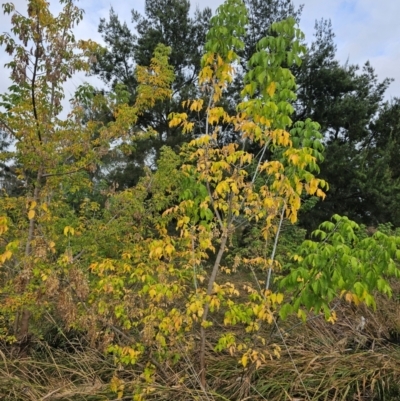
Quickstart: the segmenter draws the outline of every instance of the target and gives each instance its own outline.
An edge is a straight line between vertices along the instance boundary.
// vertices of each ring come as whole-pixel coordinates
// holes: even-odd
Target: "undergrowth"
[[[253,366],[243,369],[235,357],[226,353],[215,353],[210,346],[207,352],[208,375],[207,380],[208,388],[206,392],[200,390],[197,374],[196,354],[190,355],[182,353],[180,361],[174,365],[164,365],[159,367],[153,381],[147,379],[140,374],[144,370],[140,366],[126,367],[115,362],[112,357],[95,348],[64,337],[64,344],[70,342],[69,347],[54,347],[44,341],[32,340],[28,356],[20,357],[12,345],[2,344],[0,350],[0,399],[6,401],[49,401],[54,400],[79,401],[132,400],[133,394],[147,388],[149,393],[146,399],[157,401],[168,400],[255,400],[282,401],[322,400],[393,401],[400,400],[400,349],[399,345],[400,315],[398,300],[378,297],[378,307],[375,312],[362,307],[357,308],[340,301],[335,305],[339,320],[333,325],[324,321],[322,317],[312,317],[304,324],[292,318],[284,322],[278,321],[279,328],[266,327],[265,334],[271,341],[280,345],[282,352],[280,359],[271,359],[258,369]],[[219,324],[215,325],[216,336]],[[400,286],[393,282],[395,289]]]

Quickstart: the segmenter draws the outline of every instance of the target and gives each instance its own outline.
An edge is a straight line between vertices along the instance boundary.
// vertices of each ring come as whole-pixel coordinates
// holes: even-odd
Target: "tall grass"
[[[337,306],[338,322],[333,325],[324,321],[321,317],[311,317],[305,325],[293,318],[279,324],[280,333],[266,328],[265,335],[272,342],[280,344],[282,351],[280,359],[272,359],[256,370],[253,365],[244,370],[235,358],[225,353],[215,353],[209,344],[207,352],[207,391],[202,390],[199,385],[196,350],[191,354],[182,353],[180,362],[164,366],[158,370],[153,383],[148,384],[141,374],[143,366],[123,367],[99,350],[69,341],[67,350],[48,346],[47,342],[36,340],[31,344],[29,356],[23,358],[15,354],[12,345],[0,345],[0,401],[50,401],[54,400],[79,401],[132,400],[132,394],[141,389],[149,389],[147,399],[157,401],[177,400],[231,401],[236,400],[301,401],[305,400],[348,401],[400,401],[400,347],[397,342],[400,338],[400,308],[396,298],[389,300],[381,296],[378,300],[378,309],[374,312],[363,307],[357,308],[339,302]],[[114,377],[122,384],[120,392],[112,391],[110,384]]]

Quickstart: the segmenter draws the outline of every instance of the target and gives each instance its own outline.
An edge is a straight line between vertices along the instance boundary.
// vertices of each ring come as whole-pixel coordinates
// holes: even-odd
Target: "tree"
[[[303,7],[303,5],[296,9],[291,0],[269,0],[265,1],[259,0],[245,0],[244,3],[247,9],[249,26],[247,32],[243,57],[244,60],[248,60],[255,53],[258,41],[272,33],[269,30],[273,23],[292,17],[299,23]],[[243,63],[243,68],[247,68],[246,63]]]
[[[271,290],[272,276],[280,267],[275,257],[277,243],[283,221],[296,222],[304,194],[323,198],[326,182],[314,176],[323,149],[317,123],[310,121],[292,123],[295,80],[286,64],[300,63],[302,33],[297,29],[293,18],[272,25],[273,35],[259,40],[256,53],[250,58],[241,96],[236,112],[232,115],[224,107],[224,98],[233,82],[247,24],[244,3],[238,0],[227,0],[211,20],[199,82],[207,96],[185,101],[184,106],[205,118],[200,124],[203,134],[184,147],[180,158],[166,150],[154,175],[142,180],[138,186],[117,196],[124,198],[125,206],[148,198],[145,209],[151,216],[150,221],[140,216],[134,236],[120,243],[123,259],[113,258],[102,259],[90,266],[99,280],[97,305],[104,317],[122,326],[128,334],[121,343],[111,345],[109,349],[125,364],[142,364],[148,384],[138,387],[137,399],[151,391],[154,371],[166,361],[175,361],[194,352],[199,356],[199,383],[202,391],[207,391],[207,366],[208,342],[218,352],[227,351],[237,356],[245,369],[250,363],[261,367],[267,358],[279,356],[281,349],[262,335],[262,328],[275,322],[277,310],[283,318],[293,312],[304,318],[305,311],[324,312],[327,319],[334,322],[336,317],[329,304],[336,295],[343,295],[349,302],[373,304],[372,291],[391,292],[384,274],[385,259],[391,264],[389,274],[399,275],[393,259],[398,257],[399,238],[378,235],[353,247],[355,223],[339,217],[334,218],[337,224],[327,223],[315,234],[322,236],[321,244],[305,241],[294,261],[294,267],[287,279],[282,280],[282,289],[299,289],[292,300],[279,309],[285,295]],[[243,222],[261,222],[260,238],[274,242],[272,254],[268,255],[264,249],[249,259],[236,254],[232,265],[230,238]],[[198,122],[184,112],[171,114],[170,126],[180,126],[183,132],[192,132]],[[233,283],[231,277],[234,270],[247,268],[253,273],[253,280],[242,287]],[[241,138],[240,143],[232,142],[220,145],[217,135],[227,126]],[[340,254],[342,258],[340,275],[333,272],[332,264],[323,266],[326,256]],[[263,151],[256,157],[245,149],[246,142],[258,143]],[[224,323],[219,326],[217,340],[209,335],[217,314]],[[367,273],[373,253],[379,268],[373,276]],[[308,288],[324,274],[321,286]],[[391,249],[386,253],[376,253],[383,245]],[[146,195],[147,188],[154,186],[151,198]],[[274,157],[265,159],[266,151]],[[194,334],[199,331],[199,345]],[[364,258],[353,265],[359,255]]]
[[[281,268],[276,253],[283,224],[295,225],[305,195],[324,199],[328,184],[317,176],[323,149],[319,125],[309,119],[293,123],[296,82],[288,66],[301,63],[303,35],[293,18],[273,23],[270,36],[260,39],[255,52],[248,61],[241,99],[233,113],[225,104],[239,64],[247,25],[246,9],[242,0],[226,0],[211,20],[199,76],[200,96],[186,100],[182,107],[193,113],[171,112],[169,124],[188,134],[196,130],[201,134],[183,147],[180,155],[168,147],[161,148],[157,170],[146,169],[142,178],[132,188],[116,191],[113,187],[104,189],[102,203],[91,199],[93,181],[88,173],[97,165],[113,141],[125,141],[141,135],[137,125],[141,115],[172,94],[173,69],[168,63],[169,49],[160,43],[148,67],[136,67],[138,97],[132,105],[125,87],[119,84],[109,96],[99,96],[88,84],[79,88],[67,122],[58,118],[48,85],[54,84],[54,93],[61,95],[62,74],[54,81],[23,76],[29,85],[11,103],[0,119],[17,145],[14,154],[27,189],[21,197],[0,197],[0,266],[4,273],[1,284],[1,314],[18,326],[14,333],[6,321],[2,324],[21,341],[28,335],[28,323],[46,314],[62,322],[64,326],[84,330],[86,337],[114,355],[118,363],[135,366],[137,374],[132,390],[134,400],[154,396],[156,371],[180,385],[189,370],[197,380],[195,393],[209,395],[207,362],[211,353],[228,353],[239,361],[244,370],[264,366],[268,358],[279,358],[282,349],[268,333],[279,317],[295,314],[304,319],[308,313],[323,313],[328,321],[334,322],[336,318],[331,302],[337,295],[355,304],[374,305],[374,291],[391,294],[387,276],[400,276],[395,260],[400,258],[400,238],[379,232],[370,238],[356,236],[357,224],[344,217],[334,216],[314,233],[316,241],[304,241],[294,255],[286,277],[278,274]],[[42,27],[41,47],[47,29],[56,29],[46,36],[50,44],[60,30],[56,22],[69,24],[64,13],[59,19],[51,16],[45,3],[30,2],[31,17],[14,17],[14,22]],[[246,258],[237,252],[233,243],[235,232],[246,223],[257,225],[258,247]],[[113,112],[114,120],[107,124],[89,118],[106,105]],[[217,135],[225,128],[234,131],[240,141],[221,144]],[[77,50],[66,53],[64,48],[64,62],[86,66]],[[116,375],[109,386],[121,398],[125,388]],[[48,53],[37,51],[32,63],[41,67]],[[257,156],[247,150],[246,143],[256,143],[262,150]],[[89,57],[96,48],[94,44],[81,43]],[[178,362],[185,365],[184,373],[170,374]],[[14,60],[26,53],[22,42]],[[15,44],[8,35],[1,42]],[[68,197],[80,191],[81,196],[72,200]],[[70,2],[66,10],[76,10]],[[40,16],[46,16],[44,27]]]
[[[387,79],[379,82],[372,66],[367,62],[361,69],[355,65],[341,65],[337,60],[332,27],[329,21],[316,22],[315,40],[307,51],[300,67],[292,66],[291,70],[298,82],[294,121],[301,121],[309,118],[320,122],[328,150],[325,162],[321,165],[323,178],[332,184],[326,202],[316,204],[315,212],[305,211],[301,218],[301,225],[311,231],[334,213],[338,212],[367,225],[374,225],[390,220],[390,216],[381,212],[397,202],[397,185],[383,157],[379,160],[366,156],[374,152],[369,148],[370,129],[383,106],[384,93],[391,81]],[[180,1],[176,4],[172,2],[148,1],[144,18],[134,12],[137,34],[133,35],[127,26],[120,23],[117,16],[111,11],[109,21],[101,20],[100,28],[108,45],[108,49],[100,59],[95,71],[108,82],[119,80],[126,83],[133,96],[135,84],[131,72],[135,63],[146,63],[158,39],[172,47],[171,61],[176,73],[174,88],[177,96],[142,117],[143,126],[150,125],[160,134],[128,147],[131,153],[128,157],[122,152],[116,152],[113,172],[107,177],[122,186],[132,185],[143,172],[143,165],[154,163],[158,157],[158,150],[164,143],[178,149],[186,139],[178,127],[168,127],[166,117],[169,112],[182,112],[181,101],[187,98],[196,98],[198,89],[195,77],[199,70],[199,52],[204,42],[204,34],[208,24],[209,12],[197,13],[194,20],[188,17],[189,3]],[[241,70],[235,75],[235,84],[228,87],[229,95],[224,97],[223,106],[232,113],[240,99],[240,93],[243,88],[243,77],[248,69],[247,61],[254,52],[256,43],[268,33],[272,22],[291,16],[299,23],[302,7],[296,9],[290,1],[283,0],[259,1],[247,0],[245,4],[249,17],[244,49],[239,52],[241,56]],[[218,133],[218,140],[222,145],[240,139],[228,125]],[[255,154],[262,150],[254,143],[247,143],[248,150]],[[371,191],[371,182],[380,189]],[[196,136],[201,131],[194,131],[191,135]],[[175,28],[178,20],[181,29]],[[195,36],[196,40],[186,40]],[[383,149],[379,154],[386,154]]]
[[[176,78],[173,85],[174,97],[139,120],[143,127],[151,126],[159,133],[158,137],[149,138],[136,145],[128,159],[121,157],[123,161],[109,178],[118,182],[121,188],[125,185],[131,186],[141,174],[143,166],[151,160],[157,160],[159,148],[164,144],[178,149],[190,137],[182,134],[179,127],[169,127],[166,118],[170,112],[183,112],[181,105],[183,100],[198,97],[197,77],[200,70],[200,61],[211,14],[211,9],[196,10],[193,18],[189,17],[190,1],[179,1],[151,0],[146,2],[145,15],[141,16],[138,12],[132,11],[136,34],[131,32],[126,23],[122,24],[111,8],[109,21],[101,20],[99,30],[103,35],[107,48],[94,66],[94,70],[107,84],[124,83],[134,98],[135,94],[135,82],[131,72],[135,64],[146,65],[153,50],[157,43],[162,42],[172,48],[170,62],[174,69]],[[296,11],[290,1],[275,0],[266,2],[250,1],[245,2],[249,15],[249,27],[241,60],[247,60],[254,52],[256,43],[267,34],[272,23],[291,15],[298,18],[301,10]],[[229,88],[231,96],[224,99],[226,105],[234,109],[236,102],[240,101],[241,81],[238,74],[237,85]],[[229,142],[233,133],[228,130],[218,141]],[[192,135],[197,136],[200,131],[194,131]],[[246,61],[242,64],[246,71]]]
[[[9,194],[16,193],[18,190],[21,184],[13,173],[13,169],[5,163],[4,163],[2,159],[5,159],[5,155],[9,148],[10,144],[7,138],[7,131],[0,131],[0,150],[2,157],[0,160],[0,190],[5,191]]]
[[[273,310],[283,297],[257,288],[258,281],[249,286],[250,298],[223,276],[220,282],[217,277],[225,268],[223,262],[229,250],[228,241],[240,219],[251,221],[263,221],[263,239],[277,235],[277,223],[285,218],[296,222],[302,192],[324,196],[318,185],[325,185],[308,170],[316,170],[322,147],[318,139],[317,124],[308,121],[295,125],[292,140],[286,128],[290,126],[291,101],[294,97],[294,78],[288,69],[280,66],[283,61],[301,61],[297,53],[303,50],[298,41],[302,34],[294,25],[293,19],[272,26],[278,37],[269,37],[259,41],[258,50],[250,61],[242,102],[238,106],[238,112],[230,116],[220,105],[226,89],[233,81],[235,64],[239,59],[237,52],[245,47],[242,38],[246,21],[244,3],[232,0],[222,6],[212,20],[199,80],[204,92],[209,92],[208,104],[201,98],[185,102],[187,108],[194,112],[205,112],[202,136],[190,142],[184,150],[180,184],[169,183],[169,193],[174,193],[172,185],[180,187],[180,202],[165,210],[162,218],[157,218],[155,237],[143,239],[144,226],[138,227],[139,242],[121,244],[127,249],[121,252],[126,258],[136,262],[124,268],[127,274],[120,274],[122,261],[106,259],[93,264],[92,268],[101,278],[99,291],[116,295],[124,288],[135,286],[135,293],[143,307],[127,314],[128,305],[121,299],[121,304],[100,301],[99,308],[110,317],[115,310],[126,328],[136,327],[146,334],[143,340],[130,347],[112,346],[111,350],[127,363],[135,363],[145,355],[164,357],[179,355],[179,346],[189,347],[194,339],[183,335],[197,326],[200,330],[200,381],[202,388],[206,389],[206,350],[207,328],[212,325],[211,315],[219,309],[224,313],[226,325],[244,324],[255,339],[262,322],[272,323]],[[250,141],[259,143],[275,155],[275,160],[256,159],[233,142],[220,148],[216,140],[218,132],[227,123],[241,136],[243,142]],[[236,345],[243,350],[242,362],[245,367],[250,356],[258,364],[273,351],[248,348],[244,339]],[[195,125],[185,113],[171,113],[170,126],[180,126],[184,132],[191,132]],[[273,259],[259,256],[245,262],[267,271],[277,264]],[[229,332],[223,334],[216,346],[220,350],[236,347],[234,336]],[[163,176],[168,170],[163,159],[157,177]],[[175,221],[177,229],[172,231],[168,223]],[[143,255],[150,255],[150,262],[143,261]],[[240,292],[244,298],[243,302],[236,299]],[[133,199],[145,198],[138,193]],[[283,39],[285,46],[279,45]]]
[[[61,110],[62,84],[69,78],[70,74],[85,68],[84,58],[95,49],[91,41],[75,43],[70,28],[81,19],[81,11],[69,1],[64,2],[64,8],[58,17],[52,17],[46,4],[40,1],[29,1],[26,16],[14,11],[14,6],[8,3],[3,6],[5,13],[12,14],[13,34],[19,37],[19,44],[11,35],[5,34],[0,37],[0,42],[14,58],[8,65],[11,69],[11,78],[15,83],[11,88],[11,94],[2,98],[7,104],[7,112],[1,116],[2,128],[6,130],[16,148],[16,152],[10,152],[8,157],[17,159],[19,176],[25,182],[26,190],[22,197],[10,198],[2,197],[2,211],[12,211],[21,207],[27,209],[25,221],[18,219],[3,218],[4,226],[3,231],[11,230],[13,240],[5,239],[6,249],[2,259],[3,263],[14,254],[18,256],[19,261],[10,272],[9,280],[14,276],[14,306],[18,311],[15,317],[15,334],[21,342],[27,337],[31,312],[29,306],[33,299],[26,294],[38,277],[46,276],[37,270],[33,261],[38,252],[51,254],[52,243],[46,232],[41,236],[38,230],[38,220],[47,219],[48,207],[45,198],[51,195],[51,187],[57,184],[57,177],[84,169],[89,167],[93,159],[90,139],[84,146],[77,146],[69,141],[70,136],[75,135],[84,143],[89,132],[79,125],[78,133],[72,123],[61,123],[58,117]],[[68,185],[75,185],[72,177]],[[75,49],[80,50],[79,54],[75,53]],[[15,268],[17,273],[11,273]]]
[[[397,160],[396,150],[399,145],[399,99],[395,98],[390,102],[385,102],[380,108],[377,118],[370,122],[368,128],[368,135],[365,139],[362,155],[364,158],[362,166],[366,176],[364,188],[365,198],[364,205],[367,209],[369,213],[367,223],[371,222],[376,226],[380,223],[393,223],[396,227],[400,227],[400,218],[397,206],[400,198],[400,172]]]
[[[169,50],[161,45],[155,50],[156,55],[149,68],[137,68],[136,75],[140,96],[131,108],[123,101],[126,96],[120,89],[108,98],[93,95],[93,88],[86,85],[79,89],[67,119],[61,120],[63,86],[75,71],[89,71],[91,58],[98,51],[97,45],[89,40],[76,42],[71,28],[82,19],[82,12],[71,0],[60,1],[64,8],[57,17],[50,13],[47,3],[40,0],[28,1],[26,16],[14,10],[14,6],[9,2],[3,6],[5,13],[12,14],[12,34],[0,35],[0,43],[13,58],[8,64],[13,82],[8,94],[2,95],[5,111],[0,116],[1,129],[7,134],[15,150],[1,153],[3,163],[14,172],[24,187],[15,197],[6,189],[0,198],[1,222],[0,262],[4,273],[2,277],[2,288],[3,298],[1,313],[15,323],[13,333],[20,343],[27,339],[31,317],[36,318],[50,308],[58,307],[64,310],[72,301],[71,291],[85,291],[85,274],[75,266],[82,253],[83,239],[75,254],[73,235],[83,236],[85,226],[70,198],[81,191],[87,194],[79,208],[87,207],[94,213],[100,206],[95,202],[87,204],[93,185],[90,175],[114,141],[119,141],[134,134],[131,129],[138,116],[160,99],[170,95],[169,87],[174,75],[167,64]],[[101,121],[87,120],[82,103],[90,104],[94,114],[106,104],[116,119],[106,127]],[[71,310],[64,314],[66,319],[72,321]]]
[[[398,195],[397,184],[386,161],[385,153],[388,143],[380,142],[378,150],[372,139],[375,135],[371,130],[384,108],[384,94],[391,80],[386,78],[380,83],[372,67],[368,62],[361,69],[355,65],[341,65],[336,59],[336,47],[330,21],[320,21],[316,26],[315,40],[309,49],[302,65],[296,74],[299,85],[295,120],[310,117],[319,122],[325,138],[326,152],[326,159],[321,165],[321,176],[330,183],[330,190],[325,201],[317,204],[315,209],[304,214],[301,221],[309,228],[314,228],[334,213],[345,214],[360,223],[375,225],[392,220],[390,216],[383,217],[382,211],[387,210],[388,203],[395,202]]]
[[[133,186],[143,173],[143,169],[146,165],[150,165],[158,159],[160,148],[164,145],[177,147],[187,140],[178,129],[169,127],[167,117],[171,112],[182,110],[181,102],[185,99],[195,95],[196,91],[196,81],[200,68],[200,59],[211,11],[208,7],[202,11],[196,10],[193,17],[190,16],[190,2],[186,0],[176,0],[172,1],[160,0],[146,0],[145,16],[140,15],[137,11],[132,10],[132,20],[136,34],[132,34],[126,23],[122,23],[111,8],[109,20],[101,19],[98,31],[103,35],[107,48],[97,55],[97,61],[93,66],[93,72],[99,75],[106,84],[112,87],[119,83],[124,84],[130,95],[131,104],[137,97],[137,84],[133,72],[136,65],[148,65],[151,57],[158,43],[163,43],[171,48],[169,63],[174,69],[175,79],[172,86],[173,92],[172,97],[156,104],[153,109],[142,114],[138,121],[138,127],[146,130],[149,126],[156,134],[132,145],[128,144],[131,149],[129,156],[119,152],[119,166],[110,174],[109,179],[118,183],[120,188]]]

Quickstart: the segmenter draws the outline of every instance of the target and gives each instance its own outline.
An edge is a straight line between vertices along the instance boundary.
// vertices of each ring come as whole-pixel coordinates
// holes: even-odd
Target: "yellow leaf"
[[[267,90],[268,95],[271,97],[273,97],[276,90],[276,86],[275,82],[271,82],[268,87]]]
[[[352,302],[353,298],[352,294],[350,293],[346,293],[345,298],[346,301],[350,303]]]
[[[353,294],[352,295],[352,299],[355,305],[357,306],[361,304],[361,300],[357,295]]]
[[[0,254],[0,259],[1,263],[4,263],[6,260],[11,258],[12,256],[12,252],[8,250],[6,251],[1,255]]]
[[[35,216],[35,211],[33,210],[29,210],[28,215],[29,220],[32,220]]]
[[[156,247],[156,248],[152,250],[151,255],[155,257],[156,258],[161,258],[161,257],[163,253],[163,248],[160,246]]]
[[[55,247],[55,243],[54,241],[50,241],[49,243],[49,247],[51,251],[51,252],[55,253],[56,252]]]
[[[276,294],[271,294],[269,297],[269,298],[272,303],[276,303]],[[269,290],[266,290],[266,292],[268,291],[269,293]]]
[[[30,205],[30,210],[32,210],[36,207],[37,203],[36,201],[32,201]]]
[[[215,308],[218,310],[220,306],[220,301],[217,297],[213,297],[210,302],[210,308],[213,310]]]
[[[318,197],[322,197],[320,198],[325,199],[326,195],[321,189],[317,189],[316,196]]]
[[[64,229],[64,235],[67,236],[69,232],[73,237],[75,230],[74,232],[74,228],[70,226],[66,226]]]
[[[186,133],[190,133],[193,129],[194,127],[194,123],[192,122],[185,122],[184,124],[183,131]]]
[[[244,366],[242,367],[246,367],[248,362],[248,358],[247,354],[244,354],[241,359],[241,364]]]
[[[207,328],[213,325],[213,323],[209,321],[203,321],[202,320],[201,325],[203,328]]]
[[[216,194],[223,195],[228,192],[229,192],[229,185],[226,181],[222,181],[218,183],[215,190]]]
[[[175,117],[173,118],[169,121],[169,127],[174,127],[178,126],[181,122],[181,119]]]
[[[327,320],[329,322],[333,324],[336,322],[337,318],[336,312],[334,310],[331,315]]]
[[[168,253],[166,254],[170,256],[175,249],[173,245],[169,244],[168,243],[165,247],[165,252]]]
[[[275,356],[279,359],[281,354],[281,349],[278,345],[274,344],[273,347],[274,347],[274,351],[273,352]]]
[[[234,194],[238,194],[239,192],[239,190],[237,186],[236,182],[232,182],[230,183],[231,189],[231,190]]]
[[[309,186],[309,194],[313,195],[317,190],[318,189],[319,181],[318,179],[314,178],[310,181]]]
[[[281,304],[283,300],[283,295],[282,293],[278,293],[276,297],[276,302],[279,304]]]
[[[291,162],[295,165],[297,165],[299,160],[299,158],[298,154],[292,154],[290,157]]]
[[[301,319],[302,319],[303,322],[305,322],[307,318],[306,313],[303,311],[305,310],[299,309],[297,313],[297,316]]]
[[[124,381],[115,376],[114,375],[110,382],[110,389],[111,391],[116,393],[119,391],[123,390],[124,386]]]
[[[203,100],[204,99],[194,100],[190,107],[190,110],[193,111],[200,111],[202,109],[203,105]]]

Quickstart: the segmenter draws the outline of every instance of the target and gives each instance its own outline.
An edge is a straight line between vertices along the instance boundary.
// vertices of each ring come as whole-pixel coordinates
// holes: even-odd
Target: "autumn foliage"
[[[12,140],[12,150],[1,153],[1,161],[13,167],[20,187],[16,196],[3,189],[0,199],[0,339],[22,345],[31,335],[42,336],[51,321],[66,330],[73,328],[85,334],[90,343],[113,355],[118,364],[139,366],[142,374],[134,399],[144,399],[151,391],[155,373],[179,362],[191,365],[200,390],[207,391],[207,356],[211,353],[227,353],[238,360],[243,369],[260,368],[270,359],[280,359],[281,347],[266,331],[277,328],[277,320],[296,315],[305,320],[309,312],[321,313],[333,324],[337,318],[331,302],[339,296],[350,303],[375,306],[374,290],[390,294],[388,276],[398,276],[399,237],[378,233],[365,239],[358,237],[358,225],[338,215],[315,231],[314,240],[305,241],[284,267],[275,253],[283,224],[295,225],[304,200],[310,197],[325,198],[328,184],[317,176],[324,152],[318,123],[309,120],[293,123],[291,119],[297,86],[290,67],[301,64],[303,35],[292,18],[271,25],[271,35],[260,40],[243,77],[241,97],[233,112],[227,105],[227,91],[237,78],[247,21],[245,8],[241,0],[227,0],[211,20],[198,81],[198,96],[182,102],[187,112],[170,114],[169,123],[193,138],[177,152],[165,146],[154,170],[149,169],[135,187],[120,190],[102,186],[96,175],[105,157],[116,148],[129,153],[128,142],[158,134],[153,129],[139,130],[136,125],[139,116],[172,95],[173,70],[168,64],[169,48],[159,44],[148,67],[136,67],[137,95],[135,103],[130,105],[123,85],[108,95],[97,94],[88,84],[79,88],[66,119],[62,118],[63,85],[74,72],[87,71],[99,46],[89,40],[76,42],[71,30],[83,14],[70,0],[63,0],[64,10],[55,18],[44,1],[30,0],[27,17],[14,10],[12,3],[3,6],[5,12],[12,15],[13,33],[0,36],[0,42],[12,57],[9,65],[13,84],[2,98],[1,128]],[[242,226],[253,226],[258,240],[264,244],[242,256],[233,239]],[[109,124],[93,118],[105,107],[114,117]],[[123,389],[115,376],[111,386],[119,395]],[[233,131],[237,141],[224,140]]]

